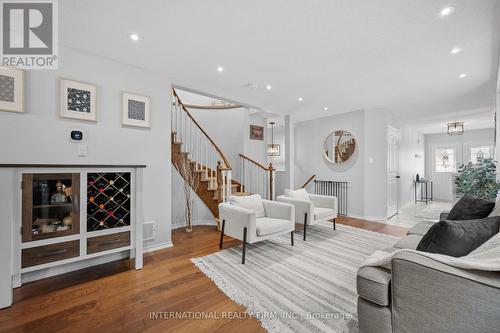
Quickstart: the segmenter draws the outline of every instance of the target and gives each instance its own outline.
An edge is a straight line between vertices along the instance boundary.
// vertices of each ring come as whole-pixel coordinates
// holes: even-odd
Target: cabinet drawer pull
[[[47,257],[52,256],[59,255],[63,254],[67,252],[67,249],[60,249],[62,250],[50,251],[52,252],[39,253],[38,252],[37,257]]]
[[[105,242],[99,243],[98,246],[102,246],[114,244],[120,243],[123,241],[120,239],[115,239],[117,240],[113,240]]]

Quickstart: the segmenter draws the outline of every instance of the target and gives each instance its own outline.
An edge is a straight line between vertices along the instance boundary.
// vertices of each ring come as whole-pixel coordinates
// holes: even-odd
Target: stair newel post
[[[273,167],[272,163],[269,163],[269,169],[268,167],[269,175],[269,200],[274,200],[274,173],[275,169]]]
[[[232,194],[232,172],[229,168],[229,170],[225,170],[225,176],[227,188],[226,191],[226,196],[224,201],[228,201],[229,198]]]
[[[225,196],[225,192],[224,179],[222,173],[222,169],[221,164],[223,163],[219,160],[218,159],[217,164],[216,178],[217,188],[217,197],[219,201],[224,201]]]

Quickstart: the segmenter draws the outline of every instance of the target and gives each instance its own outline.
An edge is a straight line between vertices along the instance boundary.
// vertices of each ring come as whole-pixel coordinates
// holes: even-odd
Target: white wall
[[[280,156],[267,156],[267,163],[272,163],[274,168],[279,171],[286,171],[286,162],[285,158],[286,154],[285,129],[285,126],[276,126],[274,129],[274,144],[280,144]],[[271,133],[271,127],[267,128],[268,133],[267,138],[267,144],[272,144]]]
[[[170,94],[171,82],[161,76],[99,57],[60,47],[59,70],[34,70],[25,73],[25,114],[19,114],[0,112],[0,163],[50,163],[147,164],[144,174],[144,221],[156,220],[156,240],[145,242],[145,248],[170,243],[171,208],[170,203],[171,192],[170,149]],[[59,76],[97,84],[97,101],[98,123],[92,123],[58,118]],[[121,123],[121,90],[147,95],[151,97],[151,129],[122,128]],[[68,141],[68,130],[81,127],[87,136],[88,157],[77,157],[77,145]],[[11,223],[10,219],[1,219],[2,224]]]
[[[360,217],[377,220],[385,220],[387,212],[387,173],[387,127],[391,126],[400,129],[400,120],[387,110],[372,109],[345,113],[317,119],[296,123],[294,130],[294,168],[294,183],[300,187],[311,175],[316,174],[316,180],[348,181],[348,214],[355,217]],[[322,153],[323,144],[328,135],[336,130],[346,130],[352,133],[356,141],[356,149],[354,154],[347,162],[335,165],[325,160]],[[307,189],[313,190],[312,186]]]
[[[267,119],[257,113],[249,115],[248,120],[247,126],[243,130],[245,146],[244,154],[248,157],[264,165],[268,164],[267,163],[267,145],[266,147],[267,138],[270,134],[270,129],[267,128]],[[264,127],[264,140],[251,140],[249,134],[249,126],[252,125],[260,126]]]
[[[414,192],[413,181],[415,180],[417,172],[422,178],[425,174],[425,144],[424,135],[413,128],[409,124],[405,124],[400,131],[400,161],[399,165],[400,183],[399,194],[400,192],[400,207],[414,203]]]
[[[364,111],[357,111],[296,123],[294,129],[294,182],[297,186],[301,186],[311,175],[316,174],[316,180],[326,180],[345,181],[349,182],[348,191],[348,214],[355,216],[364,216],[364,162],[365,137],[364,130]],[[328,136],[332,132],[341,129],[346,130],[352,133],[356,140],[357,147],[353,155],[349,160],[342,164],[335,165],[325,160],[322,153],[322,149],[324,141]]]

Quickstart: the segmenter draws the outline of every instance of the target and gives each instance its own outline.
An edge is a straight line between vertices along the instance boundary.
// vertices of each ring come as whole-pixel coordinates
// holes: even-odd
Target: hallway
[[[432,201],[427,204],[420,202],[414,204],[408,205],[402,208],[399,214],[393,217],[385,222],[392,225],[396,225],[404,227],[412,227],[420,222],[432,220],[433,221],[438,221],[440,213],[444,211],[449,211],[452,207],[452,202],[446,201]]]

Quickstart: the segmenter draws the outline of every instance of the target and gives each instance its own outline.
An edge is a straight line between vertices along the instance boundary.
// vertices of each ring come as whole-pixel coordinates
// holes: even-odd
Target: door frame
[[[392,126],[388,125],[386,133],[386,176],[386,218],[389,219],[399,214],[400,190],[400,183],[399,181],[400,177],[399,172],[400,160],[400,141],[400,131],[396,128]],[[390,176],[395,178],[395,193],[394,197],[396,202],[395,212],[393,211],[390,212],[389,199],[390,198],[389,183],[390,179],[389,178],[390,161],[391,143],[389,138],[392,133],[396,138],[396,147],[397,145],[396,155],[394,159],[395,164],[395,168],[394,175]]]

